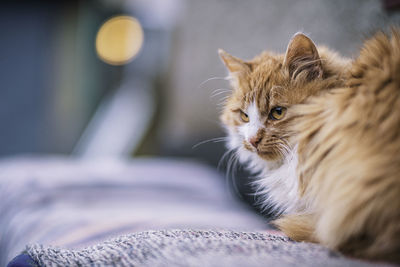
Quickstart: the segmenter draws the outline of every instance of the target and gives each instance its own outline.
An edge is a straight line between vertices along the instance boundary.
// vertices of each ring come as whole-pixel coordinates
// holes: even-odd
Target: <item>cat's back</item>
[[[359,56],[352,65],[348,81],[348,87],[333,90],[296,109],[300,115],[299,122],[294,128],[299,134],[299,174],[304,194],[313,200],[315,210],[319,213],[316,231],[319,240],[326,245],[356,255],[378,259],[391,259],[400,262],[400,31],[394,28],[390,34],[378,33],[364,45]]]
[[[354,172],[359,171],[360,177],[373,176],[377,179],[385,177],[385,181],[394,176],[396,183],[400,182],[400,33],[399,29],[393,29],[390,35],[381,32],[365,43],[358,58],[354,62],[350,71],[347,87],[333,92],[329,98],[330,105],[327,111],[331,125],[324,126],[331,129],[331,134],[335,131],[337,145],[341,147],[343,155],[348,154],[348,164]],[[331,144],[333,151],[336,145]]]

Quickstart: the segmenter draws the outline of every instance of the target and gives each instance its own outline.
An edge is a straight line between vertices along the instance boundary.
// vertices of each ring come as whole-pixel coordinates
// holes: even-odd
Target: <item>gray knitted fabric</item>
[[[164,230],[162,231],[150,231],[121,236],[103,243],[80,250],[74,250],[43,246],[35,244],[27,247],[28,254],[42,266],[236,266],[240,267],[249,266],[378,266],[376,264],[350,259],[316,244],[292,242],[286,238],[265,233],[247,232],[184,230]]]

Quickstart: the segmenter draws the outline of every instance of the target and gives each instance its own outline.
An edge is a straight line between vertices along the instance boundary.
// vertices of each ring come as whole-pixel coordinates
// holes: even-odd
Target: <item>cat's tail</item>
[[[299,213],[297,214],[290,214],[284,215],[277,219],[271,222],[275,226],[286,234],[290,238],[295,241],[317,242],[314,235],[315,227],[314,229],[315,221],[315,217],[310,214]]]

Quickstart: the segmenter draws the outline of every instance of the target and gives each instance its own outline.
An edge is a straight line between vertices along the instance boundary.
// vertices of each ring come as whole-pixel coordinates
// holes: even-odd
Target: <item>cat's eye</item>
[[[286,112],[286,108],[282,107],[278,107],[280,106],[276,107],[273,107],[275,108],[271,109],[269,117],[271,118],[269,119],[275,120],[279,120],[283,118]]]
[[[247,123],[248,121],[249,123],[249,118],[247,114],[240,110],[240,117],[242,121]]]

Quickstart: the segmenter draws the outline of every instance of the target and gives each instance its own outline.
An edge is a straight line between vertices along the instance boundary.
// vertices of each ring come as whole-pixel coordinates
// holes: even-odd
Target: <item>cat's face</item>
[[[317,93],[320,89],[318,83],[323,80],[323,69],[321,61],[315,46],[309,38],[301,34],[297,34],[292,38],[285,55],[276,55],[265,52],[248,62],[243,61],[220,50],[220,55],[230,74],[231,85],[233,90],[224,107],[221,119],[227,130],[229,139],[228,145],[230,149],[237,150],[241,161],[250,161],[254,164],[258,161],[279,162],[291,151],[289,125],[293,118],[288,111],[292,105],[300,103],[309,96]]]

